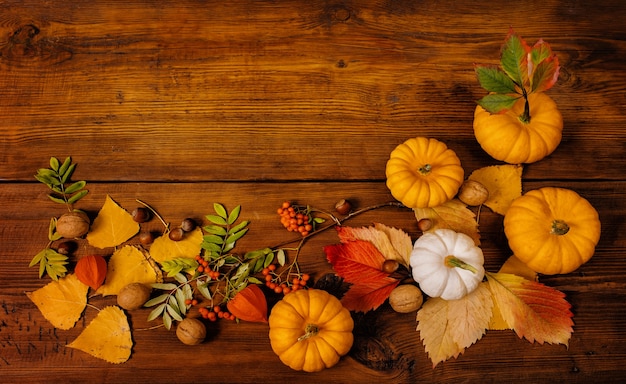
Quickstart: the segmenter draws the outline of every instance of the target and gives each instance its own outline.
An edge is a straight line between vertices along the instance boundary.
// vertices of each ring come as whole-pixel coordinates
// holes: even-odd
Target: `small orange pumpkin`
[[[459,159],[454,151],[450,149],[443,143],[435,139],[422,137],[410,139],[399,145],[391,152],[390,157],[386,165],[386,184],[395,199],[410,208],[422,208],[438,206],[453,198],[457,193],[464,179],[464,172]]]

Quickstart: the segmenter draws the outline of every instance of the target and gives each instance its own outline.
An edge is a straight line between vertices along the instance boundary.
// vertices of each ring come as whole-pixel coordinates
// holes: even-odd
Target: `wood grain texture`
[[[145,0],[56,1],[0,0],[0,147],[0,372],[3,382],[241,382],[486,382],[622,382],[626,363],[626,221],[626,26],[616,21],[626,15],[626,6],[619,0],[588,2],[550,0],[519,2],[293,0],[277,1],[225,1],[175,0],[165,5]],[[592,260],[572,274],[541,278],[544,283],[565,292],[573,307],[575,327],[569,346],[530,344],[509,331],[491,331],[459,357],[433,367],[416,332],[414,314],[399,315],[385,305],[375,312],[355,315],[355,347],[337,366],[314,375],[291,371],[271,352],[266,325],[222,322],[209,331],[209,341],[195,348],[184,347],[165,329],[148,330],[147,309],[131,313],[134,347],[130,361],[115,366],[65,347],[97,313],[89,307],[75,330],[54,330],[24,293],[46,284],[27,263],[45,244],[49,218],[60,214],[59,208],[46,199],[47,189],[32,178],[38,168],[45,167],[50,156],[71,156],[78,164],[77,177],[87,180],[90,193],[80,204],[93,218],[108,194],[130,211],[138,198],[148,202],[172,223],[189,216],[201,220],[215,202],[243,207],[242,216],[251,219],[251,230],[238,245],[243,251],[277,244],[289,238],[274,210],[283,200],[293,200],[330,210],[338,198],[349,198],[361,207],[393,200],[384,183],[384,166],[393,147],[413,136],[431,136],[443,141],[456,151],[466,172],[497,163],[481,150],[472,133],[474,102],[484,95],[473,72],[474,63],[497,64],[500,46],[511,26],[531,43],[543,37],[557,53],[562,68],[558,84],[547,93],[557,102],[565,123],[562,143],[549,158],[524,167],[524,191],[548,185],[575,189],[598,209],[602,223],[602,237]],[[496,271],[509,254],[500,216],[484,208],[479,219],[487,270]],[[321,248],[338,240],[331,229],[309,240],[299,260],[318,280],[331,271]],[[353,218],[351,225],[367,225],[376,221],[404,229],[415,239],[419,234],[413,214],[403,209],[387,208]],[[76,255],[111,253],[82,244]],[[100,308],[116,300],[97,296],[89,302]]]

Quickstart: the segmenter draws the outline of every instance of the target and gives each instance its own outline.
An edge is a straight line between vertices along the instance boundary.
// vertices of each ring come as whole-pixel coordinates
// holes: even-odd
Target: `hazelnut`
[[[151,214],[150,210],[144,207],[137,207],[131,214],[131,215],[134,221],[139,223],[143,223],[149,221],[151,218]]]
[[[385,260],[382,265],[381,270],[385,273],[391,274],[397,271],[399,267],[399,263],[395,260]]]
[[[417,286],[410,284],[396,286],[389,296],[389,302],[394,311],[401,313],[409,313],[417,310],[423,305],[423,295],[421,290]]]
[[[188,232],[192,231],[196,228],[197,224],[196,223],[193,219],[189,218],[187,218],[183,220],[180,227],[184,232]]]
[[[181,342],[187,345],[195,345],[199,344],[203,342],[206,336],[206,327],[203,322],[197,319],[193,318],[184,318],[177,326],[176,331],[176,335]]]
[[[352,206],[350,202],[344,199],[340,199],[335,205],[335,211],[341,215],[346,215],[350,213],[352,209]]]
[[[476,181],[472,180],[466,180],[461,186],[458,195],[459,200],[466,204],[470,206],[477,206],[481,205],[485,203],[489,197],[489,192],[486,187],[482,184]]]
[[[117,304],[121,307],[127,310],[133,310],[141,308],[148,300],[150,296],[152,289],[148,286],[142,283],[136,282],[127,285],[120,290],[117,296]]]
[[[57,248],[57,252],[63,255],[68,255],[74,252],[77,248],[77,244],[73,241],[65,241],[58,244]]]
[[[431,229],[433,225],[432,220],[427,218],[423,218],[423,219],[418,220],[418,229],[423,232],[425,232]]]
[[[86,213],[79,211],[73,211],[64,214],[58,218],[56,225],[56,232],[64,238],[79,238],[85,235],[89,231],[90,221]]]
[[[146,231],[139,233],[139,242],[143,245],[150,245],[154,240],[154,234],[153,236],[152,232]]]
[[[182,240],[184,236],[184,232],[182,228],[180,227],[176,227],[170,231],[168,235],[171,241],[180,241]]]

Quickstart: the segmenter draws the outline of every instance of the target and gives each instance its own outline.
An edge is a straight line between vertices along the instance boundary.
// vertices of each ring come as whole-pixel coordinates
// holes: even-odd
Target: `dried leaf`
[[[44,317],[56,328],[64,330],[71,329],[81,316],[87,302],[87,294],[89,287],[81,282],[74,274],[69,274],[57,281],[53,281],[41,288],[35,291],[25,293],[33,303],[35,303]]]
[[[434,367],[439,363],[452,357],[456,358],[484,335],[490,320],[493,303],[490,292],[486,283],[481,283],[478,288],[471,293],[458,300],[444,300],[440,298],[429,298],[417,313],[418,329],[421,339]]]
[[[67,345],[68,347],[80,350],[93,356],[115,364],[126,362],[130,357],[133,344],[131,334],[131,330],[126,316],[124,312],[121,308],[114,306],[109,306],[102,309],[94,319],[73,342]]]
[[[562,292],[537,282],[527,280],[521,277],[510,274],[497,273],[487,275],[490,290],[503,318],[510,328],[514,330],[518,336],[531,342],[545,343],[558,343],[567,345],[571,336],[573,323],[572,318],[571,305],[565,300],[565,296]]]
[[[439,206],[430,208],[418,208],[414,209],[415,215],[418,221],[425,218],[430,219],[433,225],[428,231],[433,231],[437,229],[450,229],[456,232],[463,233],[471,237],[477,246],[480,245],[480,234],[478,228],[478,224],[475,218],[476,216],[466,205],[459,200],[455,198]]]
[[[202,229],[198,227],[192,231],[185,234],[185,237],[179,241],[173,241],[166,235],[156,238],[150,248],[150,255],[155,261],[161,264],[167,260],[172,260],[178,258],[194,258],[200,254],[203,238]]]
[[[93,223],[90,231],[87,235],[87,239],[90,245],[99,248],[115,247],[123,243],[138,233],[140,228],[139,223],[135,222],[130,214],[116,203],[107,195],[105,202],[102,208]]]
[[[380,269],[386,258],[371,241],[360,240],[353,240],[334,245],[325,246],[324,250],[328,260],[332,265],[336,273],[347,282],[352,284],[342,300],[343,305],[350,310],[364,312],[377,308],[388,298],[390,293],[398,285],[399,280],[391,277]],[[340,227],[338,231],[344,231],[348,227]]]
[[[522,189],[521,183],[523,167],[522,165],[501,165],[489,166],[475,170],[468,178],[478,182],[486,187],[489,192],[489,198],[484,204],[495,212],[504,215],[508,209],[513,200],[521,195]]]
[[[106,283],[95,292],[104,296],[111,295],[117,295],[122,288],[131,283],[138,282],[148,285],[163,280],[160,271],[153,261],[145,254],[141,250],[134,246],[127,245],[115,251],[109,260]]]
[[[74,271],[79,280],[93,289],[96,290],[103,284],[107,273],[107,265],[106,261],[102,256],[96,255],[89,255],[81,258],[77,263]]]
[[[349,227],[339,227],[337,231],[341,242],[345,242],[357,240],[361,240],[368,241],[375,245],[386,260],[395,260],[404,265],[409,266],[409,261],[413,246],[410,236],[400,229],[393,228],[376,222],[373,227],[363,227],[359,228]]]

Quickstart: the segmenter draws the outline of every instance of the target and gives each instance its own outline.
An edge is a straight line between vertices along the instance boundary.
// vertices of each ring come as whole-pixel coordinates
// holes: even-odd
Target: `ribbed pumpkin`
[[[524,116],[525,106],[525,101],[522,97],[514,104],[512,108],[501,114],[491,114],[480,106],[476,106],[473,124],[475,137],[483,149],[496,160],[500,160],[511,164],[532,163],[540,160],[552,153],[560,143],[562,136],[563,123],[562,116],[555,102],[544,93],[533,93],[528,95],[529,115],[528,119]]]
[[[295,291],[288,294],[273,307],[269,320],[269,336],[272,348],[283,363],[295,370],[302,370],[308,372],[316,372],[333,366],[339,361],[340,357],[348,353],[353,343],[353,336],[352,332],[354,325],[350,312],[345,308],[337,298],[322,290],[313,289]]]
[[[569,273],[575,270],[590,259],[593,255],[600,236],[601,225],[597,211],[588,201],[572,190],[552,187],[547,187],[530,191],[513,201],[506,213],[504,219],[504,229],[509,245],[515,256],[536,272],[550,275],[555,274]]]
[[[455,196],[464,179],[464,171],[456,154],[443,143],[435,139],[422,137],[410,139],[399,145],[391,152],[390,157],[386,165],[386,184],[395,199],[410,208],[422,208],[439,206]]]
[[[413,279],[417,281],[422,291],[432,297],[440,297],[446,300],[454,300],[459,299],[475,290],[483,279],[484,275],[484,257],[481,249],[476,246],[472,238],[465,234],[448,229],[437,229],[433,231],[424,233],[415,243],[410,258]]]

